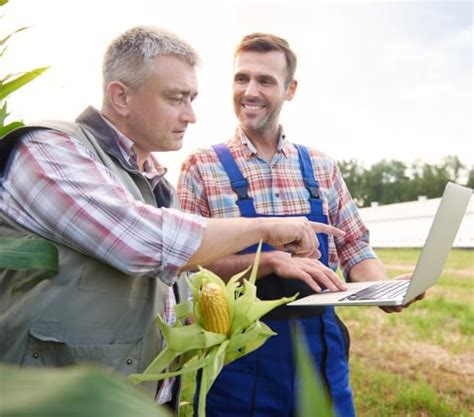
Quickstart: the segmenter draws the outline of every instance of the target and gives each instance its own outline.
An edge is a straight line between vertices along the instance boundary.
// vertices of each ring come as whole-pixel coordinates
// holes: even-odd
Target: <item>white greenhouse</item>
[[[440,202],[441,198],[427,199],[423,197],[419,197],[418,201],[409,202],[385,205],[380,205],[374,204],[370,207],[360,209],[360,213],[370,232],[372,246],[376,248],[391,247],[389,248],[406,247],[411,247],[415,248],[422,247],[428,234],[431,223]],[[472,196],[465,216],[455,240],[453,247],[462,248],[474,248],[474,196]]]

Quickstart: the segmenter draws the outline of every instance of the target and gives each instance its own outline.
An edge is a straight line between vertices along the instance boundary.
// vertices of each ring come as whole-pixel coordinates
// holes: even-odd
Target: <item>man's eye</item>
[[[180,104],[183,100],[183,98],[181,97],[170,97],[170,101],[174,104]]]

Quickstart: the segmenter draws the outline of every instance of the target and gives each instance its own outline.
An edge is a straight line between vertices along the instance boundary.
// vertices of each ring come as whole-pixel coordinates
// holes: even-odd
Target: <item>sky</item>
[[[49,70],[26,87],[14,93],[8,101],[12,119],[22,118],[26,123],[44,119],[74,119],[88,104],[100,108],[102,98],[101,73],[102,57],[108,43],[123,31],[137,25],[151,25],[163,27],[178,34],[197,49],[203,61],[198,71],[199,95],[195,102],[197,123],[188,128],[183,149],[178,152],[160,154],[159,158],[167,166],[169,179],[175,184],[182,160],[195,149],[230,139],[237,125],[232,106],[232,84],[233,50],[242,36],[255,31],[273,33],[287,39],[298,57],[298,91],[293,101],[286,103],[280,119],[289,140],[316,148],[339,160],[355,159],[368,166],[383,159],[395,159],[410,164],[416,160],[438,164],[446,155],[457,155],[466,166],[474,165],[473,120],[473,2],[439,1],[371,1],[261,1],[228,0],[224,1],[94,0],[69,1],[49,0],[12,0],[0,10],[0,37],[26,25],[30,28],[15,35],[9,43],[0,68],[0,75],[24,71],[43,66],[50,66]]]

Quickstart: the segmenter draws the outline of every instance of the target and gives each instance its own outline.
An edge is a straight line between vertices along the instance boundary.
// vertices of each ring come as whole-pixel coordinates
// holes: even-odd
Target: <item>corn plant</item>
[[[17,74],[7,74],[2,76],[0,80],[0,138],[2,138],[11,131],[19,127],[23,126],[23,122],[20,120],[7,123],[6,120],[9,115],[7,108],[6,98],[12,93],[31,81],[46,71],[49,67],[40,67],[30,71]],[[27,29],[27,27],[22,27],[9,34],[0,40],[0,58],[2,58],[7,49],[6,43],[13,35]],[[0,6],[4,6],[9,0],[0,0]]]
[[[179,303],[176,307],[177,320],[175,326],[169,327],[159,315],[156,321],[165,339],[166,346],[142,374],[133,374],[129,376],[136,384],[145,381],[155,381],[180,375],[183,375],[183,388],[181,393],[180,416],[192,416],[197,372],[201,370],[200,386],[198,396],[198,417],[204,417],[206,396],[214,381],[225,365],[257,349],[270,337],[275,334],[268,326],[259,320],[264,315],[279,306],[294,300],[297,295],[276,300],[259,300],[256,295],[256,288],[255,284],[259,259],[258,251],[248,280],[243,278],[251,267],[234,276],[225,284],[223,280],[212,272],[202,268],[189,280],[194,300]],[[187,324],[192,316],[193,324]]]
[[[29,271],[27,275],[22,279],[14,284],[12,291],[24,288],[30,285],[34,285],[44,279],[50,278],[57,273],[58,267],[57,250],[55,246],[44,240],[34,239],[16,239],[5,237],[0,237],[0,270],[24,270]],[[9,132],[23,125],[23,121],[16,121],[6,124],[6,119],[8,116],[6,99],[10,94],[34,79],[45,71],[48,67],[41,67],[31,71],[19,74],[10,74],[3,76],[0,80],[0,139]],[[0,58],[3,56],[7,48],[5,43],[15,34],[27,28],[21,28],[0,40]],[[4,6],[9,0],[0,0],[0,6]],[[4,174],[0,172],[0,177]]]

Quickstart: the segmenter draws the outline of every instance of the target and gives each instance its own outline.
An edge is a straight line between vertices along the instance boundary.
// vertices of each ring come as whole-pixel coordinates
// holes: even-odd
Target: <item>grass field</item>
[[[452,250],[439,283],[427,292],[426,299],[411,306],[401,314],[387,314],[376,307],[350,307],[338,308],[338,313],[351,332],[351,377],[358,417],[449,417],[463,417],[474,416],[474,250]],[[390,276],[412,271],[420,251],[413,249],[378,249],[377,254],[384,262]]]

